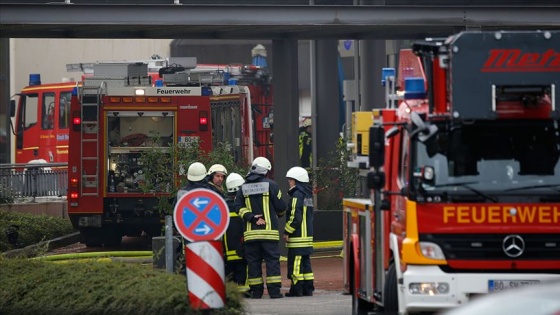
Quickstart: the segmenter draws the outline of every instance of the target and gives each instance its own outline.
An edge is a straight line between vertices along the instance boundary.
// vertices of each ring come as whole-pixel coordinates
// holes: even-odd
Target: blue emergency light
[[[421,99],[425,98],[426,94],[424,80],[422,77],[410,77],[404,79],[404,85],[405,91],[404,98],[407,99]]]
[[[381,83],[382,81],[382,86],[385,86],[386,84],[386,78],[391,76],[395,77],[395,69],[393,68],[382,68],[382,78]]]
[[[29,77],[29,86],[41,85],[41,79],[40,74],[30,74]]]

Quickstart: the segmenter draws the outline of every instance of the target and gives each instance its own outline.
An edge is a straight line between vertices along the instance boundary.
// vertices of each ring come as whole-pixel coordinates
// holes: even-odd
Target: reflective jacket
[[[228,197],[226,200],[229,210],[230,221],[226,231],[223,238],[224,248],[226,260],[229,261],[241,260],[242,259],[239,255],[239,250],[240,252],[243,240],[244,223],[242,219],[238,214],[234,202],[234,198]]]
[[[290,197],[290,201],[288,207],[288,215],[284,231],[289,237],[286,247],[290,250],[294,250],[298,255],[310,255],[313,250],[313,206],[312,191],[308,184],[296,182],[298,183],[287,192]]]
[[[265,240],[279,241],[278,218],[284,215],[287,207],[286,203],[282,199],[282,194],[279,187],[276,182],[264,177],[264,175],[250,173],[246,178],[247,182],[241,186],[236,196],[235,205],[239,207],[239,215],[243,218],[245,225],[244,238],[245,242]],[[258,219],[254,215],[261,215],[267,224],[261,225],[256,225]]]

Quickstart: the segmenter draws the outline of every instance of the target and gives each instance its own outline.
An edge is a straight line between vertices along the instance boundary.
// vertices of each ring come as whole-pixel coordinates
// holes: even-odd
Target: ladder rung
[[[98,193],[82,193],[82,196],[98,196]]]
[[[98,140],[96,139],[82,139],[82,142],[98,142]]]
[[[82,159],[85,160],[98,160],[98,157],[86,157],[82,156]]]

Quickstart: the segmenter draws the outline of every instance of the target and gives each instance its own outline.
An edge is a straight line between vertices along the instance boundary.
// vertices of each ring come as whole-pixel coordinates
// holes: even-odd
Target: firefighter
[[[198,188],[209,189],[207,180],[205,182],[206,172],[206,167],[202,163],[198,162],[193,162],[189,167],[187,173],[187,177],[188,183],[184,186],[178,189],[176,197],[172,203],[172,209],[174,209],[175,205],[181,196],[182,196],[189,191]]]
[[[308,169],[312,166],[312,135],[311,118],[307,118],[303,123],[300,129],[299,138],[299,152],[300,162],[302,167]]]
[[[277,183],[266,177],[272,166],[269,160],[263,157],[258,157],[253,160],[251,170],[246,177],[246,183],[242,185],[236,195],[235,204],[239,209],[239,214],[245,222],[244,239],[245,256],[248,264],[248,282],[253,299],[258,299],[262,297],[264,289],[262,270],[262,260],[266,262],[266,282],[268,293],[271,298],[282,298],[281,287],[280,257],[279,244],[278,218],[284,215],[287,208],[286,204],[282,199],[282,193]]]
[[[209,169],[207,175],[208,188],[217,193],[221,196],[225,198],[225,193],[223,187],[224,180],[227,175],[227,169],[223,165],[219,164],[213,164]]]
[[[198,162],[193,162],[188,168],[187,173],[187,177],[188,183],[177,191],[176,197],[172,204],[172,209],[174,209],[177,202],[180,198],[190,190],[199,189],[211,189],[208,187],[208,183],[205,179],[207,174],[206,167],[202,163]],[[186,275],[186,267],[184,259],[185,255],[184,251],[185,245],[185,240],[181,237],[181,246],[177,249],[178,258],[180,269],[179,273]],[[173,234],[177,234],[176,230]]]
[[[291,282],[290,291],[285,295],[289,297],[312,296],[314,289],[314,276],[311,265],[310,256],[313,251],[313,206],[312,191],[310,186],[308,173],[304,168],[295,166],[288,170],[286,177],[288,181],[289,187],[288,195],[290,199],[288,206],[288,215],[283,237],[286,243],[288,250],[287,275]]]
[[[247,262],[244,256],[243,243],[243,236],[244,226],[243,219],[238,215],[238,210],[235,206],[235,198],[240,186],[245,182],[244,178],[239,174],[235,173],[230,173],[226,179],[226,185],[227,193],[226,200],[229,210],[230,221],[223,239],[225,254],[225,275],[237,284],[239,291],[244,293],[248,297],[250,297],[249,288],[247,284]]]

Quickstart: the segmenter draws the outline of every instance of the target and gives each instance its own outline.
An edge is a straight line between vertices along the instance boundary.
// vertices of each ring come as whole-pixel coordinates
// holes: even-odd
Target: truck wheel
[[[81,242],[85,244],[87,248],[88,247],[101,247],[103,243],[103,238],[101,234],[95,231],[87,230],[82,230],[80,231],[81,235]]]
[[[355,315],[367,315],[372,309],[371,304],[358,297],[357,292],[353,292],[352,295],[352,314]]]
[[[350,273],[349,278],[350,276],[350,292],[352,296],[352,315],[367,315],[372,309],[372,305],[360,298],[359,298],[355,282],[354,265],[354,260],[351,260]]]
[[[113,247],[120,246],[122,241],[122,237],[120,233],[118,231],[112,230],[114,231],[106,231],[106,233],[104,239],[104,246],[109,247]]]
[[[383,293],[384,301],[384,312],[391,312],[391,314],[397,314],[398,310],[398,295],[397,286],[396,267],[393,261],[389,266],[386,277],[384,287],[384,295]]]

